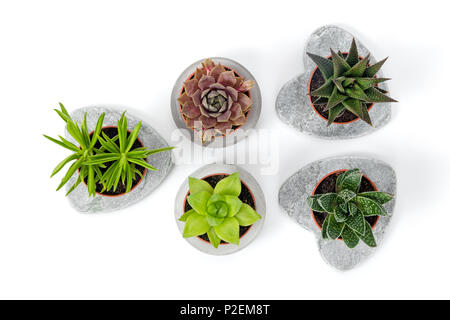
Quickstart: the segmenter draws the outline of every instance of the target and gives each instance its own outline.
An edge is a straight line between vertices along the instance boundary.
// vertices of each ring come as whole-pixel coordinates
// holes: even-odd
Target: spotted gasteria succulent
[[[361,60],[359,56],[355,40],[353,39],[350,50],[346,55],[340,52],[337,53],[331,48],[331,60],[311,53],[307,53],[310,58],[316,63],[326,82],[319,88],[310,93],[311,96],[320,98],[313,103],[318,104],[326,105],[324,111],[329,111],[328,122],[328,126],[347,109],[349,111],[367,123],[372,125],[368,110],[369,106],[374,103],[387,102],[398,102],[386,95],[387,92],[377,87],[377,85],[391,79],[385,78],[377,78],[376,74],[388,58],[372,65],[369,64],[369,55]]]
[[[201,134],[203,141],[209,141],[218,133],[223,135],[227,134],[227,130],[243,125],[246,121],[246,114],[249,112],[252,105],[252,99],[246,94],[254,85],[254,81],[245,79],[236,75],[232,70],[226,68],[220,64],[216,64],[210,59],[206,59],[202,64],[202,68],[197,68],[193,77],[184,82],[184,89],[178,101],[181,105],[181,112],[188,126],[194,129]]]

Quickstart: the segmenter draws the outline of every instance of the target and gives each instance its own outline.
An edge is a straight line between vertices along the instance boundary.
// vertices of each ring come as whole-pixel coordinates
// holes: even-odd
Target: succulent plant
[[[69,134],[78,142],[79,146],[77,146],[59,135],[59,140],[44,135],[47,139],[73,152],[72,154],[59,163],[53,171],[51,177],[55,175],[65,166],[69,163],[73,162],[62,179],[57,189],[60,190],[70,179],[77,170],[80,170],[77,182],[70,189],[66,195],[70,194],[76,187],[82,181],[87,178],[87,183],[89,195],[95,196],[96,190],[96,184],[100,179],[101,176],[100,165],[87,164],[88,160],[92,157],[95,151],[95,146],[102,128],[105,113],[102,113],[98,119],[92,138],[87,129],[86,116],[85,112],[84,119],[80,127],[77,122],[73,121],[63,104],[59,103],[61,110],[54,109],[58,114],[66,123],[66,127]]]
[[[131,190],[133,180],[136,180],[137,176],[143,177],[137,166],[143,167],[149,170],[156,171],[157,169],[148,163],[145,159],[150,155],[166,151],[172,150],[174,147],[169,147],[151,150],[145,147],[132,148],[138,136],[142,124],[141,120],[134,128],[128,136],[127,119],[124,112],[117,123],[118,135],[112,139],[102,132],[102,137],[97,138],[102,146],[95,155],[91,156],[87,162],[88,165],[102,165],[106,163],[110,163],[109,167],[102,175],[100,180],[103,185],[103,191],[108,190],[116,191],[120,180],[126,187],[126,194]]]
[[[360,240],[370,247],[376,247],[376,242],[373,234],[371,225],[366,221],[365,217],[380,216],[386,216],[387,212],[383,205],[392,200],[394,195],[383,192],[374,191],[359,193],[362,177],[362,172],[358,169],[353,169],[340,174],[336,181],[336,193],[319,194],[308,197],[307,201],[309,206],[313,211],[327,214],[322,226],[322,235],[323,239],[328,239],[335,240],[341,237],[342,239],[349,248],[353,248],[357,246]]]
[[[141,127],[141,121],[128,135],[127,124],[127,120],[124,112],[117,124],[118,135],[110,139],[102,130],[105,113],[102,113],[99,117],[94,131],[91,135],[87,129],[86,112],[80,126],[72,119],[64,106],[60,103],[61,110],[54,109],[58,114],[66,123],[67,131],[79,145],[77,146],[61,136],[59,136],[59,140],[43,135],[49,140],[73,152],[72,154],[59,163],[53,171],[51,177],[55,175],[67,164],[74,161],[64,176],[57,190],[60,190],[79,169],[79,174],[77,180],[69,190],[66,195],[70,194],[81,182],[86,181],[88,189],[89,196],[95,196],[97,191],[97,184],[103,185],[103,190],[100,192],[114,190],[115,192],[120,180],[126,186],[126,194],[131,190],[132,183],[138,175],[143,178],[141,173],[136,166],[140,166],[152,170],[158,170],[145,161],[148,156],[154,154],[172,149],[171,147],[152,150],[144,147],[132,149],[133,145],[136,140]],[[100,142],[100,148],[98,142]]]
[[[202,64],[202,68],[197,68],[192,78],[184,82],[184,91],[177,101],[182,105],[181,112],[188,126],[196,130],[202,137],[203,141],[207,141],[212,139],[216,132],[224,135],[235,126],[241,126],[246,122],[246,118],[245,114],[249,111],[252,105],[252,99],[245,93],[254,87],[254,81],[245,79],[241,77],[237,77],[232,70],[228,70],[220,64],[216,64],[210,59],[206,59]]]
[[[249,226],[262,218],[252,207],[242,202],[239,198],[241,191],[241,182],[239,172],[236,172],[218,182],[214,189],[207,181],[189,177],[189,188],[190,194],[187,200],[192,209],[182,215],[179,220],[185,222],[183,237],[187,238],[199,236],[207,234],[211,244],[217,249],[222,240],[229,243],[239,245],[239,237],[240,226]]]
[[[313,103],[317,105],[325,105],[324,111],[328,111],[328,125],[331,125],[336,118],[342,114],[346,109],[367,123],[372,125],[368,111],[368,107],[373,103],[388,102],[398,102],[385,94],[388,92],[380,88],[376,85],[391,79],[385,78],[377,78],[376,75],[388,58],[372,65],[369,64],[369,55],[360,60],[355,40],[354,38],[349,51],[346,55],[339,51],[338,54],[331,48],[331,60],[311,53],[307,53],[310,58],[316,63],[325,81],[323,85],[310,93],[311,96],[319,98]]]

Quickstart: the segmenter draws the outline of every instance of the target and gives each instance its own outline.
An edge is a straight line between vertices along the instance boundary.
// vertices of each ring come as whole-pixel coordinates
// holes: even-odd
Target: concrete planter
[[[114,197],[104,196],[98,194],[94,197],[89,197],[86,185],[82,183],[67,197],[73,207],[80,212],[89,213],[107,212],[122,209],[131,205],[141,200],[146,197],[162,183],[173,167],[172,157],[172,153],[169,151],[153,155],[148,158],[149,163],[158,169],[158,171],[151,171],[147,170],[143,180],[132,190],[129,193]],[[115,126],[125,108],[115,109],[109,106],[92,106],[78,109],[71,113],[73,120],[80,123],[83,119],[85,112],[87,112],[87,124],[89,132],[94,130],[97,120],[101,113],[106,112],[103,125],[104,127]],[[144,146],[153,149],[167,147],[169,146],[165,140],[147,123],[143,122],[138,138],[142,142]],[[128,128],[134,128],[140,120],[127,112]],[[70,180],[67,185],[67,190],[74,184],[78,176],[78,171]],[[66,138],[77,145],[77,143],[66,131]]]
[[[187,126],[185,121],[181,114],[180,106],[177,100],[182,92],[184,82],[195,72],[196,68],[200,67],[204,59],[197,61],[184,70],[177,80],[174,86],[171,97],[171,107],[173,120],[178,128],[181,129],[186,138],[205,147],[220,148],[233,145],[247,137],[250,129],[254,128],[259,118],[261,111],[261,93],[258,84],[253,76],[245,67],[233,60],[221,57],[210,58],[216,63],[219,63],[226,67],[231,69],[247,80],[251,80],[255,81],[255,86],[250,90],[250,94],[253,104],[248,114],[246,123],[235,130],[231,134],[224,136],[219,134],[213,141],[202,144],[196,136],[193,129],[188,127]]]
[[[330,56],[330,48],[336,51],[340,50],[344,52],[350,48],[351,42],[354,36],[343,29],[335,26],[324,26],[313,33],[307,43],[303,57],[305,72],[285,84],[278,95],[276,103],[276,110],[281,120],[295,129],[304,133],[326,139],[348,139],[363,136],[371,133],[386,125],[389,121],[391,117],[391,103],[376,103],[369,111],[373,126],[371,126],[359,119],[347,124],[334,123],[327,128],[327,123],[315,110],[312,105],[308,93],[310,79],[317,65],[306,55],[306,51],[312,53],[325,57]],[[358,49],[361,56],[366,56],[370,51],[357,39],[356,40]],[[380,83],[379,88],[389,90],[386,83]],[[372,64],[377,62],[371,54],[369,62]],[[381,71],[376,75],[381,78],[383,75]]]
[[[287,214],[303,227],[313,233],[318,240],[319,249],[325,261],[334,267],[340,270],[347,270],[351,269],[371,255],[377,248],[370,248],[361,241],[355,249],[350,249],[345,245],[343,241],[335,240],[326,240],[322,239],[321,232],[314,220],[310,209],[307,203],[307,197],[311,195],[315,187],[319,181],[330,173],[338,170],[358,168],[371,180],[380,191],[396,194],[396,176],[394,170],[387,164],[378,160],[355,157],[336,157],[314,162],[304,167],[288,179],[281,187],[279,193],[279,203],[284,212]],[[387,227],[392,217],[395,203],[395,199],[385,205],[388,215],[384,217],[380,217],[373,230],[378,247],[382,242]]]
[[[248,188],[252,194],[255,202],[256,210],[261,216],[262,218],[252,225],[250,229],[241,237],[239,246],[231,244],[221,244],[218,248],[214,248],[210,243],[195,237],[184,239],[197,249],[205,253],[213,255],[225,255],[237,252],[247,246],[257,237],[263,226],[266,213],[266,207],[265,198],[262,190],[255,179],[245,170],[235,165],[217,164],[212,164],[203,167],[188,176],[200,179],[217,174],[231,174],[235,172],[240,172],[241,180]],[[185,224],[185,223],[178,220],[184,213],[184,203],[189,190],[188,180],[186,177],[178,192],[175,201],[175,220],[182,236]]]

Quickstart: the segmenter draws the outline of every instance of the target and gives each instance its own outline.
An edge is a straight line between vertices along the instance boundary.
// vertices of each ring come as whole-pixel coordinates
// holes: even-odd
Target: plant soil
[[[337,189],[335,189],[337,177],[345,171],[337,172],[330,175],[325,178],[317,187],[313,195],[331,193],[335,193]],[[365,192],[376,191],[375,187],[372,183],[367,177],[363,176],[362,179],[359,191],[359,193]],[[313,211],[314,218],[318,225],[322,228],[323,223],[328,213],[322,213]],[[365,217],[366,221],[370,224],[372,228],[376,225],[379,217],[377,216],[373,216],[369,217]]]
[[[235,76],[238,77],[240,77],[240,75],[238,74],[233,70],[229,68],[224,66],[224,68],[228,71],[233,71]],[[251,108],[245,113],[244,114],[246,120],[251,110]],[[241,92],[251,98],[249,90],[245,92]],[[241,127],[242,126],[232,126],[232,130],[235,130]],[[185,92],[185,90],[184,85],[181,93],[180,96]],[[194,74],[188,79],[186,80],[191,80],[194,78]],[[182,116],[186,122],[186,118],[183,114]],[[180,104],[180,113],[181,111],[182,106]]]
[[[252,194],[248,188],[245,184],[241,182],[241,193],[238,198],[244,203],[256,210],[255,203],[254,199]],[[227,177],[229,175],[215,175],[202,179],[210,184],[214,188],[218,182]],[[240,238],[253,226],[245,226],[247,227],[240,226]],[[192,209],[187,200],[185,202],[184,213]],[[204,240],[210,242],[207,234],[206,233],[198,237]],[[225,244],[228,242],[221,241],[221,244]],[[189,196],[189,192],[188,194],[187,196]]]
[[[309,95],[313,91],[321,87],[325,82],[325,80],[320,70],[316,68],[311,77]],[[353,121],[359,118],[355,115],[349,111],[345,109],[343,113],[334,120],[333,123],[345,123]],[[328,120],[328,111],[324,111],[326,105],[315,104],[314,101],[318,100],[318,97],[310,96],[313,108],[323,117]],[[349,54],[343,53],[344,57],[345,57]],[[369,111],[373,104],[368,107]],[[331,60],[331,56],[327,59]],[[362,60],[361,56],[359,60]]]
[[[101,192],[103,188],[103,185],[99,183],[96,184],[96,192],[99,194],[109,196],[116,196],[121,195],[126,193],[126,179],[124,185],[121,180],[119,182],[116,191],[111,190],[109,191],[105,191]],[[117,136],[118,132],[117,127],[105,127],[101,130],[111,139]],[[132,150],[139,148],[144,146],[137,138],[131,149]],[[143,179],[138,175],[137,178],[133,180],[132,185],[132,189]],[[106,168],[102,168],[100,169],[103,174],[114,162],[107,162],[105,164]],[[140,171],[143,176],[146,170],[143,166],[136,165],[136,168]],[[101,148],[101,144],[98,140],[94,148]],[[83,181],[87,184],[87,178]],[[130,133],[128,130],[128,137]],[[91,133],[92,138],[93,133]],[[102,133],[99,134],[102,135]]]

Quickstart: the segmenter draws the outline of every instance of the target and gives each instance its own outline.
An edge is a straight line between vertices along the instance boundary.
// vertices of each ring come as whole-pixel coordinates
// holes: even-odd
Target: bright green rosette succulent
[[[387,210],[382,206],[393,199],[393,195],[383,192],[374,191],[359,193],[362,177],[362,172],[358,169],[353,169],[345,172],[339,175],[336,182],[336,193],[319,194],[308,197],[307,201],[309,206],[313,211],[327,214],[322,226],[322,235],[323,239],[328,239],[335,240],[341,237],[342,239],[349,248],[355,248],[358,244],[360,240],[370,247],[376,247],[376,243],[371,226],[364,217],[381,216],[387,216]]]
[[[249,226],[261,219],[261,216],[250,206],[242,202],[239,198],[241,191],[241,182],[239,172],[236,172],[218,182],[214,189],[207,181],[189,177],[189,188],[190,194],[187,200],[192,209],[184,214],[179,220],[185,222],[183,237],[187,238],[199,236],[206,233],[212,245],[217,248],[222,240],[239,246],[240,234],[240,226]]]

